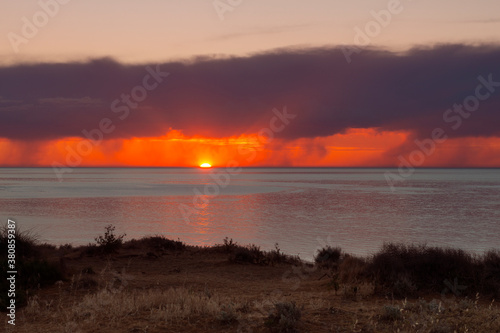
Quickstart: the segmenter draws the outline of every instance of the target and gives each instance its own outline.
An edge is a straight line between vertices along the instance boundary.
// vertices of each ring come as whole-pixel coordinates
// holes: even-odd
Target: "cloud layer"
[[[451,138],[500,136],[500,46],[443,45],[426,48],[416,48],[402,54],[373,49],[352,54],[352,63],[347,63],[343,47],[281,50],[242,58],[203,58],[185,62],[169,62],[160,64],[123,65],[110,59],[100,59],[82,63],[41,64],[20,65],[0,68],[0,137],[16,140],[47,140],[68,137],[82,136],[82,131],[97,128],[103,118],[110,118],[115,129],[106,135],[107,139],[162,136],[174,129],[188,135],[224,137],[253,133],[268,125],[274,107],[281,109],[285,106],[297,118],[279,136],[284,139],[292,139],[322,137],[343,133],[350,128],[376,128],[382,131],[403,131],[412,133],[413,137],[429,137],[434,128],[442,127]],[[143,86],[145,76],[156,69],[170,73],[133,109],[122,100],[123,95],[131,94],[135,86]],[[480,102],[476,111],[446,111],[467,100],[475,108],[473,96],[481,82],[479,76],[494,83],[480,89],[481,96],[490,95]],[[151,76],[146,83],[152,87],[156,81]]]

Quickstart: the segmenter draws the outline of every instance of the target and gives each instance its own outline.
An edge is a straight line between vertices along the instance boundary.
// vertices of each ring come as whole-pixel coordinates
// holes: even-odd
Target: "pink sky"
[[[236,6],[215,8],[214,3],[228,3],[228,0],[181,0],[169,1],[147,0],[140,1],[120,0],[99,1],[95,0],[78,1],[58,0],[27,0],[19,1],[7,0],[0,3],[1,22],[0,35],[6,36],[0,39],[0,63],[7,63],[27,61],[64,61],[109,56],[121,61],[130,62],[163,61],[200,55],[224,54],[229,55],[240,55],[263,51],[280,47],[355,44],[356,27],[364,30],[369,22],[374,20],[373,12],[378,13],[387,9],[396,1],[398,12],[390,16],[389,23],[370,39],[370,44],[400,49],[420,44],[449,43],[498,43],[500,27],[500,2],[495,0],[445,0],[441,1],[421,0],[415,1],[405,0],[344,1],[320,0],[311,1],[293,0],[230,0]],[[44,3],[52,15],[33,37],[28,38],[28,43],[20,44],[16,54],[8,37],[9,32],[22,36],[25,16],[31,23],[43,8],[39,3]]]

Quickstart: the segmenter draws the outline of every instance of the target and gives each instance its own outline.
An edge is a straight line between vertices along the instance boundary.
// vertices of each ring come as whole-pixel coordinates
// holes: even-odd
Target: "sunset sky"
[[[379,166],[500,167],[500,2],[495,0],[468,1],[392,0],[387,1],[287,0],[154,0],[136,1],[54,0],[26,1],[4,0],[0,7],[0,166],[197,166],[204,162],[223,167],[229,163],[245,166]]]

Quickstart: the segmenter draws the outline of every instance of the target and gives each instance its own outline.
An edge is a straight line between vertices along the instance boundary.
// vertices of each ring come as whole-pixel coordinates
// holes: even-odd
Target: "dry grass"
[[[4,326],[6,332],[268,332],[420,332],[425,333],[500,332],[500,310],[490,298],[497,290],[500,253],[492,251],[483,257],[470,257],[462,252],[396,247],[383,249],[372,258],[361,258],[341,253],[335,265],[306,264],[284,254],[278,249],[266,252],[251,246],[244,247],[226,239],[224,244],[205,248],[188,246],[179,241],[172,241],[159,236],[124,243],[117,253],[104,256],[89,255],[85,248],[65,248],[43,247],[49,258],[60,257],[66,263],[68,278],[29,294],[28,306],[18,309],[16,327]],[[466,264],[444,276],[454,286],[453,273],[459,274],[457,280],[459,285],[464,281],[470,281],[467,291],[477,286],[471,282],[488,281],[488,288],[482,299],[461,297],[450,290],[442,294],[440,288],[422,288],[424,274],[407,265],[414,262],[422,266],[438,264],[446,259],[446,255],[451,255],[453,262]],[[389,290],[412,291],[417,298],[410,301],[395,301],[392,294],[383,294],[376,292],[382,281],[374,268],[387,274],[384,286]],[[465,280],[469,272],[469,264],[481,268],[476,280]],[[440,280],[440,270],[429,274],[433,282]],[[432,253],[430,259],[420,255]],[[455,268],[457,264],[449,264],[448,268]]]
[[[186,321],[192,322],[201,319],[218,322],[222,325],[239,320],[241,316],[241,309],[245,308],[244,304],[236,300],[213,293],[194,291],[182,287],[163,290],[159,289],[111,291],[106,289],[102,289],[95,293],[89,293],[80,300],[68,306],[56,302],[48,304],[41,301],[36,297],[31,298],[28,305],[24,311],[27,321],[34,324],[47,318],[60,324],[58,330],[65,332],[75,332],[74,328],[78,328],[81,332],[118,327],[125,321],[131,318],[140,318],[139,322],[143,323],[144,328],[149,327],[167,326]]]
[[[275,303],[273,310],[266,315],[261,310],[262,302],[249,303],[238,297],[231,298],[212,292],[195,291],[182,287],[163,290],[159,289],[110,291],[105,289],[85,295],[82,299],[68,306],[40,301],[37,297],[33,297],[24,311],[24,327],[26,332],[38,329],[40,322],[51,320],[51,332],[108,332],[129,330],[135,332],[177,331],[182,332],[182,327],[198,327],[199,331],[235,331],[239,328],[246,328],[253,332],[269,331],[284,332],[406,332],[425,333],[500,332],[500,312],[494,302],[487,304],[481,303],[479,299],[418,300],[411,302],[406,301],[382,304],[372,307],[355,302],[346,305],[344,300],[344,308],[334,308],[337,312],[336,317],[332,318],[331,298],[326,298],[303,304],[302,310],[286,311],[278,311],[283,304],[293,304],[293,309],[298,309],[293,302]],[[334,322],[329,324],[330,329],[314,330],[324,320]],[[304,314],[312,325],[307,328],[300,320],[300,312]],[[331,319],[339,318],[339,314],[343,314],[342,323]],[[322,316],[311,317],[315,313]],[[353,306],[359,308],[353,312]]]
[[[443,300],[432,300],[430,301],[420,300],[413,302],[404,301],[396,305],[386,305],[383,309],[380,318],[378,327],[386,331],[416,332],[429,333],[496,332],[500,332],[500,313],[498,307],[492,302],[488,305],[478,305],[479,297],[475,300],[465,299]]]

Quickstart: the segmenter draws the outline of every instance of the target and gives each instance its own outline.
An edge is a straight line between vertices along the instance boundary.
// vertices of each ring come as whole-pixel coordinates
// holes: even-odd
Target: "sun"
[[[199,166],[202,168],[211,168],[212,167],[211,164],[207,163],[203,163]]]

